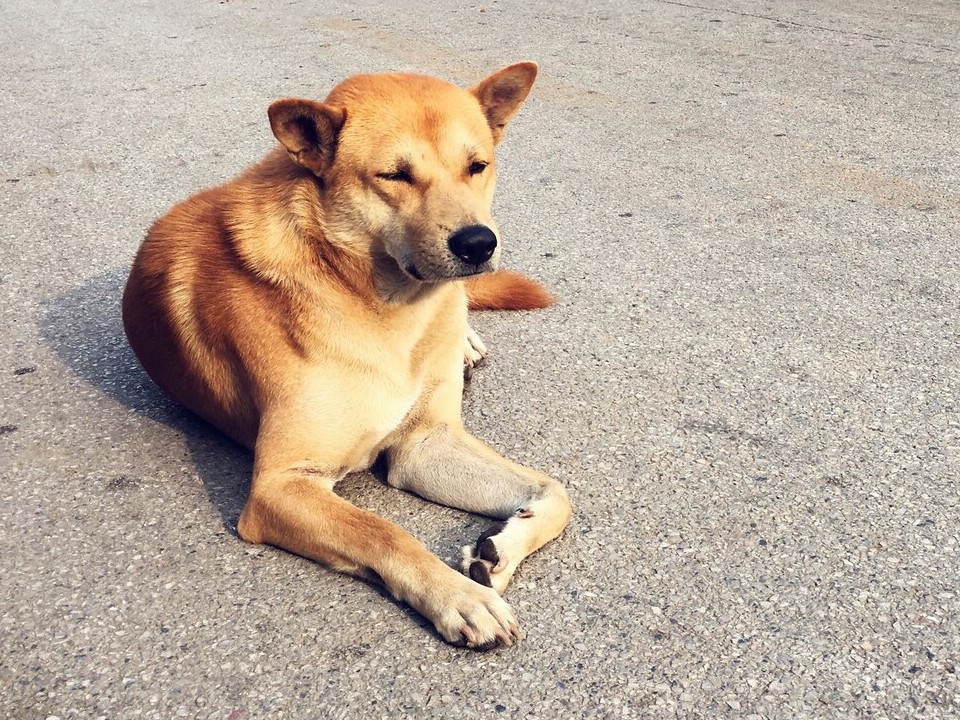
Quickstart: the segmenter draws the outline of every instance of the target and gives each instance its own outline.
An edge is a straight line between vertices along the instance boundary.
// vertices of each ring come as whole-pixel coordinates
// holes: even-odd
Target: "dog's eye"
[[[400,169],[392,172],[378,173],[377,177],[384,180],[396,182],[402,182],[408,184],[414,184],[414,179],[410,171],[404,167]]]
[[[481,173],[488,167],[488,163],[483,161],[473,161],[468,168],[468,173],[472,176],[477,175]]]

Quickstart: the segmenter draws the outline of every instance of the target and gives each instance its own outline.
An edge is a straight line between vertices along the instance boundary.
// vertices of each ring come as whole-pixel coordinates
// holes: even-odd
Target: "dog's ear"
[[[298,99],[281,99],[273,103],[269,108],[268,113],[272,130],[276,137],[296,162],[312,171],[316,176],[322,176],[333,161],[338,134],[346,118],[346,113],[344,109],[308,100]]]
[[[478,99],[485,113],[494,138],[494,143],[499,143],[504,134],[506,125],[518,111],[528,95],[537,76],[538,68],[536,63],[527,61],[514,64],[502,69],[470,88],[470,92]]]

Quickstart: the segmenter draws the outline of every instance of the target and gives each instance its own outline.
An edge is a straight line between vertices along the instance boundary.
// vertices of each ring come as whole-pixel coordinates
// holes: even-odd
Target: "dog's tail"
[[[554,296],[539,283],[519,273],[508,271],[500,271],[470,277],[465,282],[470,310],[521,310],[546,308],[555,302]]]

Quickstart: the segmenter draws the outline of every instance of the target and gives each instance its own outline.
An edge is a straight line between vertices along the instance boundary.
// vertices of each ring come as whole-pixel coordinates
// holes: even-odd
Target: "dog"
[[[130,345],[149,376],[170,396],[254,452],[253,480],[236,528],[244,541],[270,544],[379,584],[427,618],[446,641],[479,649],[511,645],[521,638],[518,621],[501,596],[521,560],[560,534],[572,514],[567,492],[557,480],[507,460],[465,431],[461,415],[464,370],[486,355],[486,348],[467,323],[467,308],[526,309],[547,306],[553,298],[541,285],[522,275],[497,271],[502,244],[490,211],[495,187],[495,148],[536,81],[535,62],[510,64],[467,90],[431,77],[408,74],[357,75],[336,85],[324,102],[287,98],[272,103],[267,114],[279,146],[231,182],[202,192],[177,205],[151,227],[135,259],[123,296],[123,323]],[[386,483],[438,503],[501,520],[463,551],[462,573],[446,564],[403,529],[336,496],[333,486],[347,474],[369,468],[379,458],[386,460]]]

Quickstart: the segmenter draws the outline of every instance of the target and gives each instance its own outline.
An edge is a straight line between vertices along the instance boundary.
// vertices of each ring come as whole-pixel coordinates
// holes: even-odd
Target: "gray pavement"
[[[6,0],[0,8],[0,714],[10,718],[671,718],[943,718],[960,716],[960,539],[960,6],[950,0],[904,3],[753,0],[423,3],[410,2],[68,2]],[[570,489],[577,512],[565,535],[526,562],[508,594],[528,636],[514,648],[482,655],[446,646],[415,614],[369,587],[274,549],[244,545],[233,529],[250,475],[250,456],[166,400],[142,374],[122,338],[118,302],[127,267],[149,223],[177,199],[234,175],[273,146],[264,108],[278,96],[322,97],[337,80],[356,71],[414,70],[468,83],[509,62],[527,57],[541,62],[541,80],[502,146],[498,215],[507,243],[506,263],[542,279],[561,299],[550,311],[475,318],[493,354],[465,395],[467,426],[508,455],[558,476]],[[487,522],[393,491],[368,475],[346,480],[343,495],[402,524],[449,561]]]

